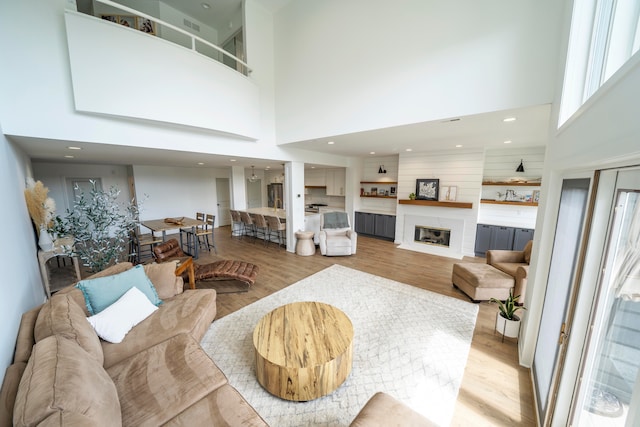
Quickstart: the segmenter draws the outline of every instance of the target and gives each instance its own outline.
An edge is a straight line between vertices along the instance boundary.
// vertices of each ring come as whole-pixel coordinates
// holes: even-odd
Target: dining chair
[[[286,245],[286,223],[281,222],[279,217],[268,215],[263,216],[267,222],[269,235],[267,243],[271,243],[272,237],[276,238],[279,246]]]
[[[210,251],[212,247],[217,255],[217,250],[215,246],[214,237],[213,230],[214,232],[215,215],[209,214],[205,214],[204,221],[205,225],[200,227],[196,227],[195,235],[196,243],[201,247],[204,245],[207,250]]]
[[[241,222],[243,226],[242,232],[242,236],[252,236],[255,240],[255,230],[253,222],[248,212],[244,211],[240,211],[241,221]]]
[[[268,225],[263,215],[254,213],[251,213],[250,216],[254,225],[255,238],[259,238],[262,237],[264,246],[268,244],[268,240],[269,235],[268,230]]]
[[[138,264],[147,259],[153,259],[153,247],[158,244],[163,242],[162,236],[155,236],[154,232],[148,233],[142,233],[139,226],[133,229],[130,234],[130,254],[129,258],[132,263]]]

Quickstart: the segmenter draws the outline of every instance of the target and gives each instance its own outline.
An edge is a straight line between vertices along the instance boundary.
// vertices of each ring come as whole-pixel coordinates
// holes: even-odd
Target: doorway
[[[100,191],[102,188],[101,178],[66,178],[66,184],[68,208],[71,209],[75,206],[77,200],[80,195],[84,193],[87,198],[93,189],[95,184],[95,189]]]
[[[229,178],[216,178],[216,188],[217,206],[217,210],[218,226],[225,226],[231,224],[230,207],[230,195]]]

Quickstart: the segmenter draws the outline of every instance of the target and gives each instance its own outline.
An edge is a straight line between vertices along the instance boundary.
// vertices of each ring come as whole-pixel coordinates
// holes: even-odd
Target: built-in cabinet
[[[344,168],[340,168],[336,169],[309,169],[305,170],[305,187],[310,188],[326,188],[326,195],[331,196],[345,196],[345,191],[346,173]]]
[[[354,228],[357,233],[392,241],[395,240],[395,235],[396,217],[392,215],[379,214],[366,212],[355,212],[355,223]]]
[[[533,239],[534,230],[532,229],[494,225],[478,224],[476,233],[475,252],[476,256],[485,256],[487,250],[495,249],[510,250],[522,250],[528,241]]]
[[[322,187],[326,186],[326,176],[325,169],[305,169],[305,186],[316,187]]]
[[[325,177],[326,183],[326,194],[332,196],[345,196],[345,169],[327,169]]]

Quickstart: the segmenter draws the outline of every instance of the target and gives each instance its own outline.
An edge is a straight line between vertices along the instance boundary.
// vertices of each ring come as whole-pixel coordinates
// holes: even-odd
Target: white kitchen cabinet
[[[326,182],[326,169],[305,169],[305,186],[319,187],[323,187],[327,185]]]
[[[326,194],[332,196],[345,196],[345,170],[341,168],[342,169],[326,169]]]

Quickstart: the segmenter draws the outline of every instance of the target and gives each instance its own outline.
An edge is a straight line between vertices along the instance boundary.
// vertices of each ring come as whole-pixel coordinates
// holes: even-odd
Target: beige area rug
[[[441,426],[449,426],[466,363],[478,311],[476,305],[373,275],[337,265],[334,265],[214,322],[202,340],[203,347],[225,374],[230,382],[272,427],[295,426],[348,426],[370,397],[378,391],[387,392]],[[348,315],[354,325],[353,368],[347,380],[331,394],[309,402],[290,402],[271,395],[260,386],[255,377],[254,352],[252,341],[253,329],[262,316],[281,305],[298,301],[318,301],[333,305]]]

